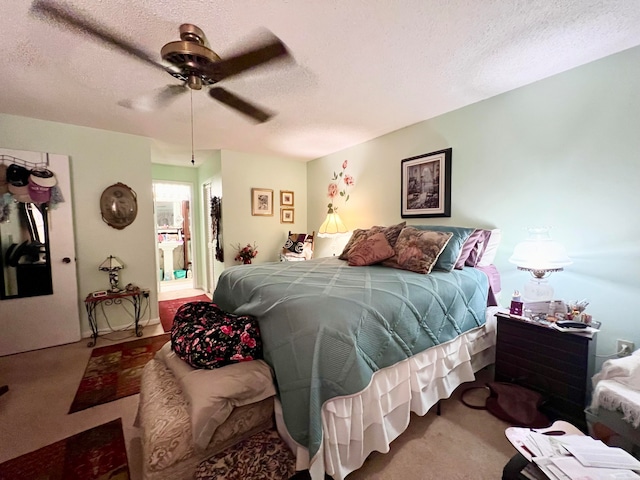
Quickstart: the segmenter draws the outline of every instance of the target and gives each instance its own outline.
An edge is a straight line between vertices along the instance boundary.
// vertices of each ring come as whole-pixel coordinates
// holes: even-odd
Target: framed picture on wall
[[[252,210],[252,215],[257,216],[273,216],[273,189],[252,188],[251,192],[252,198],[251,206]]]
[[[281,189],[280,194],[280,205],[283,206],[290,206],[290,207],[294,206],[294,192],[292,191],[282,191]]]
[[[451,176],[452,148],[447,149],[405,159],[401,161],[401,218],[420,217],[451,217]]]
[[[292,208],[282,208],[280,212],[280,223],[294,223],[294,209]]]

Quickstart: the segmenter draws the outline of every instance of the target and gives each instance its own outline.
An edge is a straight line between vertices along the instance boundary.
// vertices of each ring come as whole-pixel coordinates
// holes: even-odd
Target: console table
[[[105,306],[116,305],[124,305],[123,302],[131,304],[134,310],[134,317],[135,333],[138,337],[142,336],[142,332],[139,327],[142,299],[149,299],[149,290],[135,287],[130,290],[124,290],[120,292],[98,292],[90,293],[84,300],[89,322],[92,332],[92,337],[86,346],[91,347],[95,346],[98,336],[98,328],[97,323],[96,310],[99,305]]]

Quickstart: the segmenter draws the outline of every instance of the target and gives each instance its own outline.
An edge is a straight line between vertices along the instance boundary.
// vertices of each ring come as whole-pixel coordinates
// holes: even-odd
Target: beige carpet
[[[122,418],[132,480],[141,480],[141,449],[138,430],[132,426],[137,408],[138,394],[71,414],[66,414],[91,353],[84,340],[79,343],[8,356],[0,357],[0,384],[8,384],[10,390],[0,398],[0,463],[117,418]],[[411,480],[442,479],[469,479],[492,480],[500,478],[503,466],[515,452],[504,436],[506,425],[486,412],[469,409],[461,404],[454,392],[454,398],[442,401],[442,416],[436,417],[434,410],[423,417],[414,416],[409,429],[393,442],[389,454],[373,453],[361,469],[349,475],[348,480],[373,480],[392,479]],[[161,327],[157,325],[144,328],[145,336],[162,333]],[[491,371],[484,370],[480,373],[481,383],[491,379]],[[110,344],[110,340],[98,338],[98,347]],[[117,340],[130,340],[136,337],[125,338],[122,334]]]
[[[441,416],[436,416],[435,407],[424,417],[413,415],[408,429],[391,444],[390,453],[384,454],[375,452],[369,457],[362,468],[348,476],[347,480],[464,480],[468,479],[497,480],[501,478],[503,467],[516,452],[504,435],[504,431],[508,425],[485,411],[471,409],[463,405],[458,399],[461,389],[473,383],[468,383],[458,388],[451,398],[441,402]],[[482,385],[493,378],[491,368],[478,372],[478,379],[474,384]],[[469,394],[469,400],[476,404],[475,395],[481,400],[482,392]]]

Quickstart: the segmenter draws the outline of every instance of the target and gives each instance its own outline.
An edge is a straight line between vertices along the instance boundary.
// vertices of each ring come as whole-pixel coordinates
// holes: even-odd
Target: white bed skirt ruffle
[[[361,392],[351,395],[333,398],[323,404],[323,444],[315,457],[310,462],[308,449],[298,444],[289,434],[284,423],[281,404],[277,400],[275,407],[277,429],[297,457],[296,470],[309,469],[312,479],[323,479],[325,472],[337,480],[343,480],[350,472],[359,469],[372,451],[387,453],[391,442],[408,427],[411,411],[422,416],[441,399],[448,398],[460,384],[474,380],[476,371],[494,362],[495,354],[496,321],[495,314],[499,311],[499,307],[487,307],[485,325],[471,330],[448,342],[415,355],[394,365],[375,372],[369,385]]]

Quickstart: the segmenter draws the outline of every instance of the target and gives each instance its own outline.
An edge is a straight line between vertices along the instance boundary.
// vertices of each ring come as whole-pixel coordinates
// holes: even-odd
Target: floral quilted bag
[[[258,359],[262,359],[262,345],[258,323],[254,316],[242,316],[234,315],[223,311],[216,304],[208,302],[190,302],[181,306],[175,314],[171,335],[172,349],[176,355],[194,368],[213,369],[233,363]]]

